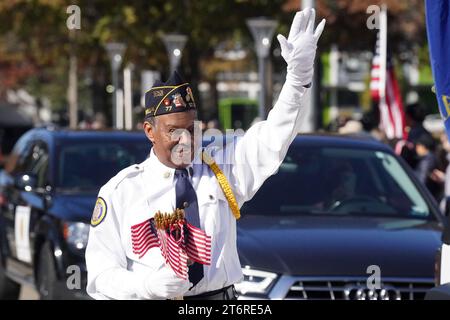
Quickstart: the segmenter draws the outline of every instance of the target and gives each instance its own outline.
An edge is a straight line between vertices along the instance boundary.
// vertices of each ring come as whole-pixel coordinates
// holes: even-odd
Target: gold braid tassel
[[[204,151],[202,153],[203,160],[211,169],[214,173],[223,192],[227,200],[233,214],[237,221],[240,217],[240,210],[230,185],[226,177],[219,167],[211,157]]]

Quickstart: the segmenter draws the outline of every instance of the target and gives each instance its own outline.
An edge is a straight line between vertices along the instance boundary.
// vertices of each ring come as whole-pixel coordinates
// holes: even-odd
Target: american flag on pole
[[[406,139],[405,120],[403,104],[401,94],[391,58],[387,55],[387,20],[385,10],[382,10],[380,14],[380,30],[378,33],[372,64],[370,88],[373,101],[378,102],[380,114],[380,128],[385,132],[387,139]]]
[[[169,230],[162,230],[155,227],[154,219],[152,218],[131,227],[131,233],[133,252],[141,258],[152,248],[159,247],[167,265],[169,265],[179,278],[188,279],[188,259],[206,265],[210,265],[211,261],[211,237],[204,232],[185,221],[179,222],[177,226],[171,226]]]

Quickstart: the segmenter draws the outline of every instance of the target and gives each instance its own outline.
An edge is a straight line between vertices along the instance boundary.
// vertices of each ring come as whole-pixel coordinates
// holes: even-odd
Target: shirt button
[[[169,173],[171,172],[165,172],[164,174],[164,178],[169,178],[171,174]]]
[[[189,204],[188,202],[184,202],[183,204],[184,208],[186,208],[190,205]]]
[[[209,195],[209,199],[211,200],[215,200],[214,199],[213,195]]]

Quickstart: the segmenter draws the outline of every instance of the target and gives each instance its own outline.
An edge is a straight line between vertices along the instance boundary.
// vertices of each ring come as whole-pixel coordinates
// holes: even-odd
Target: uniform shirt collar
[[[149,158],[147,160],[147,165],[160,174],[165,178],[166,178],[170,176],[174,177],[175,169],[167,166],[160,161],[154,152],[154,151],[153,147],[150,152]],[[193,163],[195,163],[199,162],[200,157],[198,153],[195,157],[194,161],[185,168],[188,170],[189,176],[192,179],[194,172],[194,167]]]
[[[164,175],[164,177],[167,177],[167,175],[173,175],[175,170],[175,169],[169,167],[163,164],[158,158],[154,152],[154,151],[153,147],[150,152],[149,160],[148,163],[150,167],[151,165],[152,170],[153,170],[159,174]]]

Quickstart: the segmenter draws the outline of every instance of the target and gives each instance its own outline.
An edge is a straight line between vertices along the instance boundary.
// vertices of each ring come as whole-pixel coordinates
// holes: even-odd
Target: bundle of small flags
[[[131,232],[133,252],[141,258],[152,248],[159,247],[167,265],[169,265],[180,278],[188,279],[188,265],[192,264],[194,261],[206,265],[210,265],[211,261],[211,237],[201,230],[187,222],[184,215],[184,210],[180,209],[176,209],[173,213],[162,213],[158,211],[154,217],[131,227]]]

